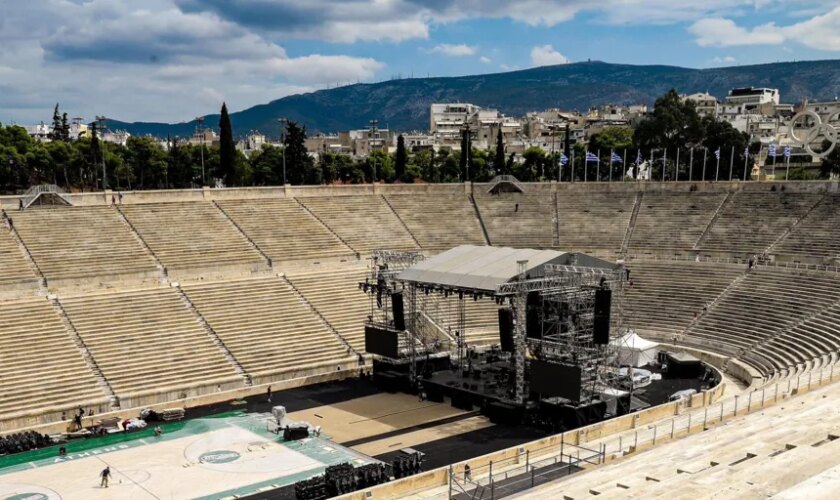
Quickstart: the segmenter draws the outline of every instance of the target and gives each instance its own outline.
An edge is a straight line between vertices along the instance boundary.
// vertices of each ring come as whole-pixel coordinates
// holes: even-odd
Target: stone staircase
[[[353,353],[358,356],[360,363],[364,364],[364,355],[355,350],[330,322],[305,296],[284,274],[279,276],[290,288],[301,303],[305,305],[318,317],[321,322],[346,348],[348,353]]]
[[[749,276],[749,271],[745,270],[731,282],[711,301],[706,306],[705,312],[701,311],[686,327],[679,335],[682,338],[689,334],[693,326],[697,324],[705,315],[707,313],[712,310],[719,301],[724,297],[728,295],[731,290]]]
[[[33,272],[38,278],[39,295],[46,297],[48,293],[46,278],[35,260],[27,246],[20,236],[16,228],[13,226],[10,233],[18,245],[24,258],[30,266]]]
[[[253,386],[253,379],[246,371],[217,333],[198,310],[186,294],[177,283],[172,286],[177,292],[182,302],[189,308],[193,315],[211,339],[213,343],[223,354],[229,363],[233,366],[235,370],[245,381],[246,386]]]
[[[71,320],[57,296],[49,294],[48,299],[58,313],[66,330],[70,335],[74,343],[81,353],[84,360],[88,367],[95,376],[99,385],[109,398],[111,408],[115,410],[120,408],[120,403],[119,398],[114,391],[109,382],[100,369],[95,359]]]
[[[796,221],[777,237],[775,241],[762,252],[763,255],[767,255],[771,253],[775,247],[783,241],[797,227],[805,220],[826,200],[827,196],[826,194],[818,199],[816,203],[813,205],[800,217]]]
[[[272,260],[259,246],[256,242],[252,240],[228,213],[214,200],[212,202],[215,207],[222,213],[225,218],[231,225],[250,245],[253,248],[263,257],[270,268],[273,268],[273,264]]]
[[[640,208],[643,196],[643,192],[640,191],[636,193],[634,204],[630,219],[627,226],[620,250],[620,254],[622,257],[626,256],[630,242],[632,238]]]
[[[480,210],[473,194],[469,193],[469,198],[471,205],[472,205],[481,228],[483,237],[486,245],[491,246],[492,244],[484,221]]]
[[[159,279],[160,283],[165,284],[169,283],[168,271],[159,258],[125,215],[119,205],[112,205],[121,220],[130,231],[132,235],[141,245],[147,253],[154,261],[160,273]]]
[[[707,239],[709,234],[727,205],[729,204],[735,193],[729,192],[716,210],[703,232],[698,238],[693,247],[693,250],[699,250],[703,242]]]
[[[400,216],[386,197],[382,195],[378,195],[384,202],[406,231],[411,237],[414,242],[418,248],[422,248],[422,246],[415,236],[411,231],[405,222]]]
[[[354,248],[345,240],[339,235],[316,214],[308,207],[298,199],[294,198],[298,205],[318,222],[322,227],[328,231],[339,240],[343,244],[348,248],[355,253],[357,259],[361,258],[360,252]]]

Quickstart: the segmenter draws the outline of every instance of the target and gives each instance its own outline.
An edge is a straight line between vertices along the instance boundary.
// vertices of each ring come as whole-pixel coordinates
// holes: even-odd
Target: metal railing
[[[695,255],[661,254],[649,253],[628,255],[625,260],[629,262],[635,261],[666,261],[689,262],[714,263],[743,265],[747,264],[748,259],[744,258],[726,257],[714,257]],[[783,262],[763,260],[754,261],[754,267],[773,268],[794,271],[814,271],[840,274],[840,267],[828,265],[811,264],[795,262]]]
[[[513,185],[523,193],[526,191],[525,187],[520,182],[517,178],[511,175],[498,175],[492,179],[489,183],[488,193],[492,191],[498,184],[503,183],[509,183]]]
[[[22,204],[24,209],[29,207],[35,200],[43,194],[55,194],[57,195],[70,204],[72,204],[66,195],[66,191],[54,184],[43,184],[34,186],[28,189],[21,198]]]
[[[452,465],[449,469],[449,498],[490,499],[500,498],[532,488],[539,484],[574,473],[587,465],[598,465],[604,462],[605,454],[602,449],[595,450],[562,442],[558,444],[546,446],[538,449],[521,451],[518,455],[472,468],[468,472],[463,468],[457,472]],[[539,460],[531,460],[531,456],[539,456]]]
[[[638,428],[630,435],[620,435],[608,440],[600,440],[606,456],[621,456],[635,451],[643,447],[655,445],[657,441],[704,431],[711,425],[725,422],[728,418],[761,410],[767,406],[803,391],[829,383],[834,380],[834,364],[816,371],[812,371],[759,387],[749,392],[716,403]]]
[[[684,400],[680,413],[670,418],[647,424],[640,424],[635,428],[609,437],[593,440],[588,448],[584,446],[561,443],[531,450],[520,449],[520,453],[516,456],[472,468],[467,476],[462,466],[449,466],[449,498],[500,498],[570,474],[581,468],[600,465],[612,458],[618,458],[655,445],[660,442],[702,432],[714,425],[721,424],[735,417],[761,411],[766,407],[834,381],[834,364],[810,371],[759,387],[747,393],[694,409],[690,408],[688,400]]]

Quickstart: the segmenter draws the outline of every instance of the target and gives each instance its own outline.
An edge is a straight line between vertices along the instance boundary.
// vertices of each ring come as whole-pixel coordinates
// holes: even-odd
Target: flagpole
[[[609,172],[608,181],[612,183],[612,172],[613,158],[614,150],[610,149],[610,153]]]
[[[600,182],[600,148],[598,148],[597,153],[597,157],[598,161],[596,163],[596,182]]]
[[[694,147],[692,146],[690,150],[690,166],[689,181],[693,181],[693,155]]]
[[[702,181],[705,181],[706,168],[707,160],[707,154],[708,150],[707,147],[704,147],[703,167],[702,172]]]
[[[588,146],[585,150],[585,157],[584,155],[585,163],[584,161],[585,165],[584,164],[585,170],[584,181],[586,184],[588,177],[588,156],[589,152],[588,151]]]
[[[649,171],[650,181],[653,182],[653,176],[652,171],[654,163],[654,151],[652,147],[651,152],[651,154],[649,167]]]
[[[623,159],[622,176],[621,178],[622,182],[626,180],[626,166],[627,154],[627,150],[628,149],[624,148]]]
[[[786,170],[785,181],[788,181],[789,176],[790,158],[790,154],[786,152]]]
[[[575,182],[574,171],[574,164],[575,164],[574,160],[575,160],[574,154],[574,150],[572,147],[571,152],[571,156],[570,163],[571,161],[570,176],[570,182],[573,183]]]
[[[732,181],[734,164],[734,144],[731,148],[730,167],[730,174],[729,179],[730,183]]]
[[[678,146],[677,151],[676,157],[675,172],[675,182],[678,182],[679,178],[679,166],[680,150]]]
[[[747,177],[747,171],[748,161],[749,155],[748,148],[749,147],[745,148],[745,160],[744,165],[743,182],[745,182]]]
[[[719,176],[720,156],[720,151],[721,149],[720,146],[716,152],[716,158],[717,162],[716,169],[715,182],[719,181]]]
[[[661,182],[665,182],[666,169],[667,161],[667,146],[663,151],[663,160],[662,177]]]

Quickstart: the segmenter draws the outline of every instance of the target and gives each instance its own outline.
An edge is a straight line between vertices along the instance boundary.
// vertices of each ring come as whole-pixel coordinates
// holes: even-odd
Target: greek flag
[[[560,165],[564,166],[567,165],[569,160],[568,157],[566,157],[564,153],[561,153],[560,160]]]
[[[638,165],[642,163],[642,156],[640,150],[637,150],[636,164]]]
[[[600,162],[600,159],[594,153],[588,152],[586,154],[586,162]]]
[[[791,155],[791,149],[790,145],[786,145],[784,151],[784,156],[785,158],[789,158]]]
[[[747,157],[749,156],[749,147],[745,147],[744,152],[744,156]]]
[[[768,147],[768,156],[770,156],[774,157],[777,155],[776,150],[776,145],[774,144],[770,144]]]
[[[611,155],[611,162],[615,163],[616,162],[620,163],[623,162],[623,158],[614,152],[612,152]]]
[[[714,153],[717,160],[720,160],[720,157],[721,151],[719,147]]]

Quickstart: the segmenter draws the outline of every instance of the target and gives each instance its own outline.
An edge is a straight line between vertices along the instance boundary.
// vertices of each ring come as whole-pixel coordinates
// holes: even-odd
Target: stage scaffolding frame
[[[547,264],[543,265],[544,277],[528,278],[526,274],[528,260],[517,261],[519,273],[516,280],[498,284],[494,292],[454,286],[399,279],[399,273],[426,258],[419,252],[375,250],[370,258],[369,277],[362,286],[370,296],[371,311],[370,322],[393,330],[393,318],[389,319],[391,292],[403,292],[406,330],[400,333],[401,354],[408,357],[411,382],[415,385],[419,380],[417,364],[419,354],[427,355],[448,350],[454,354],[458,371],[463,372],[468,349],[465,302],[471,296],[476,300],[495,299],[497,304],[509,303],[514,316],[513,341],[514,388],[512,402],[523,405],[528,395],[525,379],[525,364],[529,353],[537,359],[581,367],[581,404],[598,398],[598,390],[614,378],[618,348],[613,341],[620,334],[623,320],[622,293],[628,274],[621,260],[613,267],[591,267],[572,265]],[[595,291],[599,289],[612,290],[611,334],[607,344],[595,344],[593,331]],[[540,335],[528,338],[526,330],[526,308],[528,294],[539,292],[542,313]],[[446,335],[448,346],[441,342],[441,335]],[[440,318],[446,318],[446,326],[439,325]]]
[[[527,396],[524,378],[525,355],[530,352],[537,359],[579,367],[581,371],[581,404],[598,398],[598,389],[609,377],[609,369],[616,358],[616,347],[613,343],[614,334],[606,344],[596,344],[593,338],[595,292],[600,289],[612,290],[616,314],[616,328],[610,331],[620,331],[622,320],[621,296],[626,275],[622,262],[616,268],[607,268],[549,264],[544,265],[545,277],[525,280],[522,273],[519,280],[497,285],[496,296],[510,298],[515,319],[514,338],[515,381],[514,402],[522,404]],[[541,304],[540,332],[538,338],[528,338],[525,329],[527,296],[532,293],[539,293]],[[523,270],[527,263],[523,262],[519,264]]]

